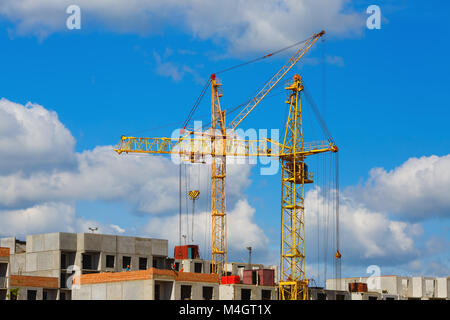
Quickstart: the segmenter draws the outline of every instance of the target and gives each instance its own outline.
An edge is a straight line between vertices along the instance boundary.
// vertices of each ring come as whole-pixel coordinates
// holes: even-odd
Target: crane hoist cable
[[[180,162],[179,169],[179,243],[180,247],[182,244],[181,240],[182,234],[181,230],[182,218],[182,169],[181,171],[182,167]]]
[[[336,260],[335,259],[336,267],[336,279],[340,279],[341,275],[341,258],[342,256],[340,250],[340,243],[339,238],[340,240],[339,229],[339,162],[338,153],[334,154],[335,160],[335,174],[336,172],[335,181],[335,186],[336,192],[335,190],[336,212],[336,246],[336,252],[335,256]]]
[[[198,190],[190,190],[188,193],[189,198],[192,200],[192,215],[191,222],[192,226],[191,235],[191,240],[193,243],[194,239],[194,224],[195,206],[195,202],[198,198],[200,194],[200,191]]]
[[[189,241],[189,214],[188,209],[189,211],[188,204],[188,199],[189,198],[185,197],[185,202],[186,220],[186,232],[185,236],[186,236],[185,240]],[[187,166],[188,165],[184,164],[184,186],[185,188],[183,193],[186,194],[188,189],[187,169]]]

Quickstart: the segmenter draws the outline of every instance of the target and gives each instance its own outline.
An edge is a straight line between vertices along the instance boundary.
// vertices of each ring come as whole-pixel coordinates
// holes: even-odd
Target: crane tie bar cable
[[[327,136],[328,139],[330,143],[335,144],[333,137],[332,137],[330,132],[327,127],[325,122],[322,117],[312,97],[308,91],[305,85],[304,86],[304,91],[303,89],[304,94],[312,109],[322,129]]]
[[[244,66],[253,63],[273,56],[287,50],[297,46],[306,42],[312,38],[309,38],[304,40],[297,42],[288,46],[259,57],[224,69],[217,72],[213,73],[215,75],[224,73]],[[183,128],[184,130],[192,118],[202,99],[211,81],[211,78],[209,78],[196,101],[188,114],[187,118],[183,124]],[[239,107],[239,106],[235,108],[237,109]]]
[[[208,80],[202,90],[196,101],[190,111],[187,118],[183,124],[183,129],[185,129],[199,105],[202,99],[206,92],[207,88],[208,88],[211,81],[211,80],[209,77]]]
[[[271,57],[277,54],[304,43],[310,39],[310,38],[303,40],[278,50],[265,55],[248,61],[219,71],[214,73],[216,74],[220,74],[252,63]]]

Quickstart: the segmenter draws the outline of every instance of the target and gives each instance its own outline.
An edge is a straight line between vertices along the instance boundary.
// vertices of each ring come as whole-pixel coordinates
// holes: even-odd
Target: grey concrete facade
[[[212,300],[217,300],[219,297],[219,283],[205,283],[195,282],[163,280],[148,279],[148,280],[123,281],[108,283],[104,283],[83,285],[78,289],[72,290],[72,296],[73,300],[182,300],[182,287],[190,287],[190,293],[188,298],[184,297],[185,300],[205,300],[203,293],[203,288],[207,287],[212,289]],[[155,292],[159,289],[159,295]]]
[[[439,299],[445,299],[450,300],[450,277],[409,277],[392,275],[392,276],[359,277],[349,278],[343,278],[336,281],[336,279],[328,279],[326,282],[326,289],[331,290],[338,288],[341,290],[348,290],[349,283],[358,282],[367,283],[368,294],[352,294],[352,299],[363,300],[367,300],[370,294],[377,297],[382,300],[388,300],[392,299],[397,300],[420,299],[420,300]]]
[[[55,277],[59,279],[60,287],[56,294],[56,299],[71,299],[71,283],[74,273],[116,272],[125,270],[128,264],[131,270],[140,270],[154,267],[164,269],[169,267],[167,260],[168,250],[168,240],[122,236],[85,233],[59,233],[28,235],[25,241],[19,241],[13,237],[0,239],[0,246],[10,248],[10,255],[8,273],[18,275],[24,275],[48,277]],[[43,299],[43,288],[36,292],[37,299]],[[54,292],[47,292],[45,297],[53,297]],[[20,294],[19,299],[26,298]]]
[[[351,296],[349,292],[347,291],[328,290],[321,288],[309,288],[309,299],[312,300],[351,300]]]
[[[262,286],[258,285],[236,284],[221,284],[219,290],[219,299],[222,300],[277,300],[277,286]]]

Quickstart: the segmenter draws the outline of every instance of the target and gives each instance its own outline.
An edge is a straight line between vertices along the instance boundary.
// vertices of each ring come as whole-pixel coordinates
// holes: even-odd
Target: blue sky
[[[380,264],[383,273],[396,273],[449,275],[449,246],[440,248],[432,243],[449,244],[449,203],[445,195],[449,187],[448,86],[449,65],[447,59],[449,29],[446,21],[449,5],[445,2],[378,1],[383,16],[381,30],[368,30],[365,25],[367,1],[306,2],[305,9],[288,13],[275,10],[272,14],[255,2],[247,2],[233,17],[224,3],[219,11],[206,5],[200,9],[191,4],[181,7],[171,2],[152,6],[145,0],[140,8],[127,7],[122,16],[118,13],[124,4],[117,0],[102,8],[93,8],[85,1],[78,1],[82,12],[82,30],[66,30],[65,3],[53,6],[51,1],[44,0],[30,10],[22,11],[9,0],[0,5],[0,97],[21,105],[30,102],[57,113],[57,119],[74,139],[72,164],[55,163],[54,168],[37,169],[15,168],[34,176],[43,170],[52,174],[72,165],[97,147],[115,145],[122,134],[141,136],[169,136],[184,120],[210,74],[301,40],[323,28],[327,31],[325,44],[319,41],[294,70],[301,75],[323,115],[340,151],[340,186],[347,200],[348,227],[357,226],[362,208],[369,214],[365,223],[370,225],[372,217],[384,217],[392,226],[403,224],[395,241],[404,243],[402,254],[386,248],[393,245],[380,243],[380,252],[371,254],[368,247],[354,248],[343,241],[343,275],[364,275],[368,264]],[[5,216],[42,205],[61,203],[69,206],[69,226],[54,224],[32,224],[26,229],[27,233],[66,230],[79,231],[89,223],[104,225],[104,232],[113,232],[112,223],[127,233],[153,236],[151,224],[166,223],[176,215],[178,203],[173,188],[177,187],[177,172],[171,169],[169,161],[155,157],[158,165],[170,174],[164,185],[168,189],[152,187],[132,177],[124,182],[132,193],[113,196],[92,194],[54,197],[51,192],[24,200],[1,199],[0,208]],[[264,262],[278,263],[280,204],[280,176],[259,176],[259,166],[240,168],[230,180],[238,185],[229,197],[229,210],[233,210],[240,199],[248,223],[257,226],[255,234],[256,258]],[[244,101],[289,58],[290,51],[223,75],[223,106],[228,110]],[[265,100],[240,127],[246,128],[280,128],[285,115],[282,90],[278,90],[279,94]],[[132,194],[144,186],[165,196],[154,200],[169,203],[154,212]],[[208,91],[194,118],[208,121],[210,92]],[[122,156],[110,171],[106,170],[104,184],[115,183],[114,175],[128,159]],[[57,159],[64,150],[57,142],[48,148],[44,157]],[[136,172],[146,173],[146,159],[129,156]],[[0,234],[23,236],[24,229],[16,229],[12,223],[8,231],[0,228]],[[231,257],[246,259],[245,248],[232,247]],[[7,155],[12,162],[28,154],[18,151]],[[394,233],[380,221],[379,235]],[[370,176],[372,168],[384,168],[384,172]],[[408,159],[422,157],[423,162],[411,164]],[[6,181],[15,171],[2,171]],[[416,212],[406,205],[417,203]],[[281,1],[291,10],[296,5]],[[286,14],[286,23],[276,15]],[[268,17],[268,25],[258,23]],[[421,172],[420,165],[432,171]],[[30,151],[30,163],[36,155]],[[165,9],[175,14],[170,18]],[[159,171],[151,167],[150,174]],[[269,244],[267,251],[261,243]]]

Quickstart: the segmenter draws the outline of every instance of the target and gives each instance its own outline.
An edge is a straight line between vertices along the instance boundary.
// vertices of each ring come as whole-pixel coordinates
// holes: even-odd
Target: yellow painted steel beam
[[[198,137],[196,138],[185,138],[181,140],[176,138],[165,138],[125,137],[124,135],[114,149],[118,154],[127,153],[171,154],[204,156],[211,155],[246,157],[286,157],[290,156],[295,157],[304,156],[304,157],[320,153],[329,152],[334,152],[337,148],[327,141],[305,143],[303,151],[290,152],[289,148],[284,148],[285,152],[275,151],[273,150],[280,150],[282,145],[269,139],[259,140],[244,140],[232,138],[223,139],[221,138],[215,139]],[[226,151],[221,147],[226,139]]]
[[[226,135],[226,116],[225,112],[221,110],[220,101],[222,94],[220,89],[222,84],[218,82],[214,74],[211,78],[211,86],[212,90],[211,101],[211,131],[216,133],[216,130],[221,133],[222,137],[212,136],[208,140],[213,142],[210,144],[211,166],[211,236],[212,272],[221,275],[226,275],[227,251],[227,231],[226,214],[227,210],[226,205],[226,157],[228,141],[222,138]],[[204,144],[199,151],[204,151]]]
[[[286,124],[281,158],[282,176],[282,207],[281,212],[282,216],[281,267],[281,278],[279,284],[279,300],[308,300],[308,282],[305,271],[305,222],[305,209],[304,204],[306,183],[312,182],[312,178],[306,170],[305,157],[316,153],[331,151],[330,147],[325,146],[315,149],[303,142],[303,129],[300,93],[303,89],[300,76],[295,75],[293,83],[285,89],[290,91],[288,118]]]

